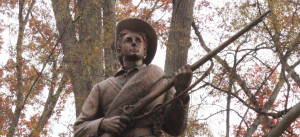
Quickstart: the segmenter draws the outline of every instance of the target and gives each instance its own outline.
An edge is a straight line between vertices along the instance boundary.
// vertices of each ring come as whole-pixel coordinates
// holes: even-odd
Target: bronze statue
[[[157,37],[156,33],[150,24],[142,20],[134,18],[128,18],[119,22],[116,29],[116,51],[119,61],[122,66],[118,72],[113,76],[95,85],[90,93],[83,106],[81,112],[74,125],[74,137],[91,136],[106,136],[103,134],[110,134],[114,136],[127,137],[150,137],[163,136],[168,134],[175,136],[180,135],[185,129],[189,103],[189,97],[187,93],[162,110],[136,121],[127,116],[122,114],[124,111],[124,104],[131,104],[136,102],[148,94],[162,87],[167,84],[169,79],[166,77],[162,69],[156,65],[150,64],[155,55],[157,46]],[[178,70],[175,74],[174,83],[174,87],[156,99],[146,107],[139,111],[137,116],[150,111],[156,107],[171,99],[190,85],[192,77],[192,71],[189,65],[188,65]]]

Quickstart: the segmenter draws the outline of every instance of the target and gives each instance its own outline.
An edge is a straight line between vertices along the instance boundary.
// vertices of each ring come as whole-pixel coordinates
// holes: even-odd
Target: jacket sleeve
[[[180,99],[173,102],[168,106],[165,108],[163,113],[164,119],[164,123],[163,127],[162,127],[164,131],[173,136],[178,136],[182,133],[183,133],[186,128],[187,123],[187,119],[189,106],[189,96],[183,100]],[[165,99],[168,100],[172,99],[174,97],[175,93],[175,89],[171,87],[170,91],[168,91]]]
[[[98,129],[100,125],[104,115],[101,108],[100,100],[99,95],[100,93],[99,84],[96,84],[93,88],[86,100],[82,108],[82,111],[76,120],[74,126],[74,137],[93,136],[98,136]]]

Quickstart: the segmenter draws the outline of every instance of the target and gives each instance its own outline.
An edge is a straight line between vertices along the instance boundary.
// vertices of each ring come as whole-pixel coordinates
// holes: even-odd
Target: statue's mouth
[[[137,49],[132,49],[129,51],[134,52],[139,52],[139,50]]]

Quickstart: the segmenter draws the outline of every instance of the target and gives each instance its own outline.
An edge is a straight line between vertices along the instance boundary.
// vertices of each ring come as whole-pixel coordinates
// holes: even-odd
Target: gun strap
[[[164,76],[164,73],[162,69],[155,65],[148,65],[148,66],[140,70],[131,78],[126,83],[121,89],[117,96],[115,98],[110,105],[107,111],[105,114],[106,117],[110,117],[112,116],[119,115],[123,112],[122,108],[127,105],[131,105],[135,103],[138,99],[142,98],[146,95],[147,95],[149,91],[156,82],[163,76]],[[114,85],[119,85],[117,81],[110,79],[111,83],[114,83]]]
[[[122,88],[121,82],[120,84],[115,78],[112,77],[108,79],[109,83],[118,91],[120,91]]]

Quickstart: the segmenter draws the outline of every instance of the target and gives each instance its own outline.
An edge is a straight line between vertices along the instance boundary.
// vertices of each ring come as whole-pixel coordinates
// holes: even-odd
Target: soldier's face
[[[130,32],[126,34],[125,35],[122,41],[121,50],[120,52],[124,59],[135,61],[138,60],[143,59],[144,55],[146,55],[146,48],[147,48],[144,41],[142,36],[139,34],[131,32]]]

